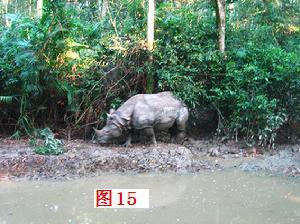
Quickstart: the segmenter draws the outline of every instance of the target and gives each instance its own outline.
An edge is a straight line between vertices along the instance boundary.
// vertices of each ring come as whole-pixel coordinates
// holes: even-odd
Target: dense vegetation
[[[286,0],[236,0],[226,1],[226,55],[220,54],[217,44],[217,31],[214,1],[206,0],[196,1],[156,1],[155,48],[153,54],[153,61],[148,61],[149,53],[146,48],[147,4],[145,0],[110,0],[105,10],[99,10],[99,1],[78,1],[76,4],[49,0],[44,2],[43,14],[41,18],[24,13],[10,14],[9,21],[4,21],[0,29],[0,124],[3,133],[7,131],[17,137],[23,135],[35,136],[38,128],[49,127],[56,132],[65,133],[69,138],[77,133],[81,136],[89,136],[92,125],[101,124],[105,119],[105,113],[109,107],[118,107],[125,99],[137,93],[146,92],[148,74],[154,76],[154,92],[170,89],[192,108],[210,108],[217,113],[218,123],[217,132],[230,138],[244,138],[250,143],[273,144],[280,129],[292,130],[292,134],[299,135],[300,103],[300,5],[298,1]]]

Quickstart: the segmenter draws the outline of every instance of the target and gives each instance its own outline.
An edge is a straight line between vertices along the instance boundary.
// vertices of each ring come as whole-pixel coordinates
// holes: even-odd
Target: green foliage
[[[67,130],[84,130],[91,123],[103,122],[104,113],[111,107],[116,108],[128,97],[147,90],[147,77],[154,77],[154,91],[171,90],[192,108],[201,105],[215,108],[219,115],[219,132],[234,137],[247,139],[249,143],[274,144],[278,130],[287,124],[300,122],[300,73],[299,62],[300,54],[299,3],[295,1],[261,1],[255,0],[227,1],[226,54],[226,58],[218,53],[215,8],[211,1],[156,1],[155,48],[153,54],[153,63],[149,63],[149,54],[146,49],[147,4],[141,0],[133,0],[109,1],[109,8],[104,15],[95,1],[80,1],[76,4],[50,0],[45,2],[42,19],[23,16],[12,16],[11,26],[0,28],[0,123],[15,125],[14,133],[19,138],[22,134],[34,136],[36,128],[51,126],[53,130],[63,128]]]
[[[213,8],[206,0],[199,3],[188,4],[179,8],[173,7],[169,4],[163,4],[158,10],[157,26],[156,71],[159,89],[169,88],[191,106],[199,104],[213,105],[219,113],[219,131],[231,137],[243,137],[250,143],[257,143],[261,145],[273,145],[278,130],[289,121],[299,121],[300,90],[299,45],[299,20],[287,14],[299,14],[299,7],[288,1],[284,1],[279,4],[272,1],[264,4],[260,1],[234,1],[232,5],[234,10],[227,10],[228,25],[226,34],[227,42],[227,57],[224,61],[216,49],[216,27],[213,15]]]
[[[216,35],[216,31],[212,14],[212,8],[205,1],[200,3],[188,4],[180,8],[172,7],[172,4],[161,4],[157,13],[157,39],[155,55],[155,69],[158,82],[158,88],[162,90],[166,89],[170,89],[177,95],[191,106],[194,107],[203,101],[205,93],[204,83],[206,82],[209,73],[222,72],[224,69],[224,65],[218,53],[214,39]],[[204,8],[209,8],[205,12]]]
[[[64,152],[62,140],[56,139],[53,133],[49,128],[44,128],[46,129],[39,130],[38,134],[39,138],[44,140],[44,143],[41,145],[37,144],[37,140],[32,138],[31,143],[34,147],[35,145],[35,147],[34,151],[38,154],[47,155],[56,155],[60,154]]]
[[[111,103],[111,108],[116,109],[123,103],[122,99],[121,99],[118,97],[117,97],[113,99]]]
[[[74,5],[66,5],[66,1],[44,1],[43,17],[39,19],[17,16],[11,22],[11,26],[1,29],[0,42],[0,104],[6,103],[4,109],[0,111],[0,123],[15,123],[17,131],[26,135],[33,136],[35,128],[52,124],[52,128],[67,127],[71,129],[79,128],[98,119],[99,115],[109,108],[111,100],[116,107],[122,99],[135,92],[143,91],[144,73],[145,69],[144,60],[147,56],[143,40],[145,35],[141,30],[145,30],[145,9],[139,0],[134,1],[124,1],[110,2],[111,9],[101,20],[95,16],[93,21],[90,20],[90,9],[84,9]],[[119,101],[113,100],[116,96],[120,96]],[[113,21],[117,21],[118,27],[115,27]]]
[[[13,96],[0,96],[0,102],[6,103],[7,104],[12,103],[13,99]]]
[[[300,100],[299,93],[300,88],[299,61],[295,53],[289,53],[277,46],[270,45],[263,48],[259,48],[251,43],[250,45],[232,52],[228,55],[227,72],[221,78],[217,75],[212,76],[213,86],[208,92],[210,101],[215,103],[227,118],[228,127],[231,131],[231,135],[236,134],[243,136],[250,142],[258,142],[263,145],[274,143],[277,130],[289,119],[299,119],[299,104]]]

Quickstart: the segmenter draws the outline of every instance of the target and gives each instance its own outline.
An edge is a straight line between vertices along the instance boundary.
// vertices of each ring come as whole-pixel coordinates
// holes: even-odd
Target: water
[[[102,223],[130,224],[153,223],[157,224],[178,223],[233,224],[266,224],[270,223],[277,224],[300,223],[300,181],[287,178],[262,176],[232,170],[220,172],[209,172],[186,175],[165,174],[119,175],[105,175],[97,177],[68,181],[18,181],[0,182],[0,223],[51,223],[55,224],[64,223]],[[150,209],[93,209],[93,188],[150,188]]]

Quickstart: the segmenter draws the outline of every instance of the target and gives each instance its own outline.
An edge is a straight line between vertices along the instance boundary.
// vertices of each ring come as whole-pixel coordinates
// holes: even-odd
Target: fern
[[[0,96],[0,103],[11,104],[14,98],[14,96]]]
[[[17,40],[15,43],[16,46],[21,49],[26,49],[32,46],[29,41],[25,40]]]

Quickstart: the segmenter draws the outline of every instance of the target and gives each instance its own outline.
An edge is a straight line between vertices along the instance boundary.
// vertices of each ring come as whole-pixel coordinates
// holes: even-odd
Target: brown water
[[[261,176],[232,170],[220,172],[208,172],[190,175],[160,174],[126,175],[105,175],[97,177],[62,182],[46,181],[18,181],[0,182],[0,223],[51,223],[55,224],[66,223],[89,223],[132,224],[153,223],[157,224],[188,223],[223,224],[227,223],[238,224],[265,224],[269,223],[276,224],[300,223],[300,180],[278,177]],[[93,209],[93,188],[150,188],[150,209]]]

